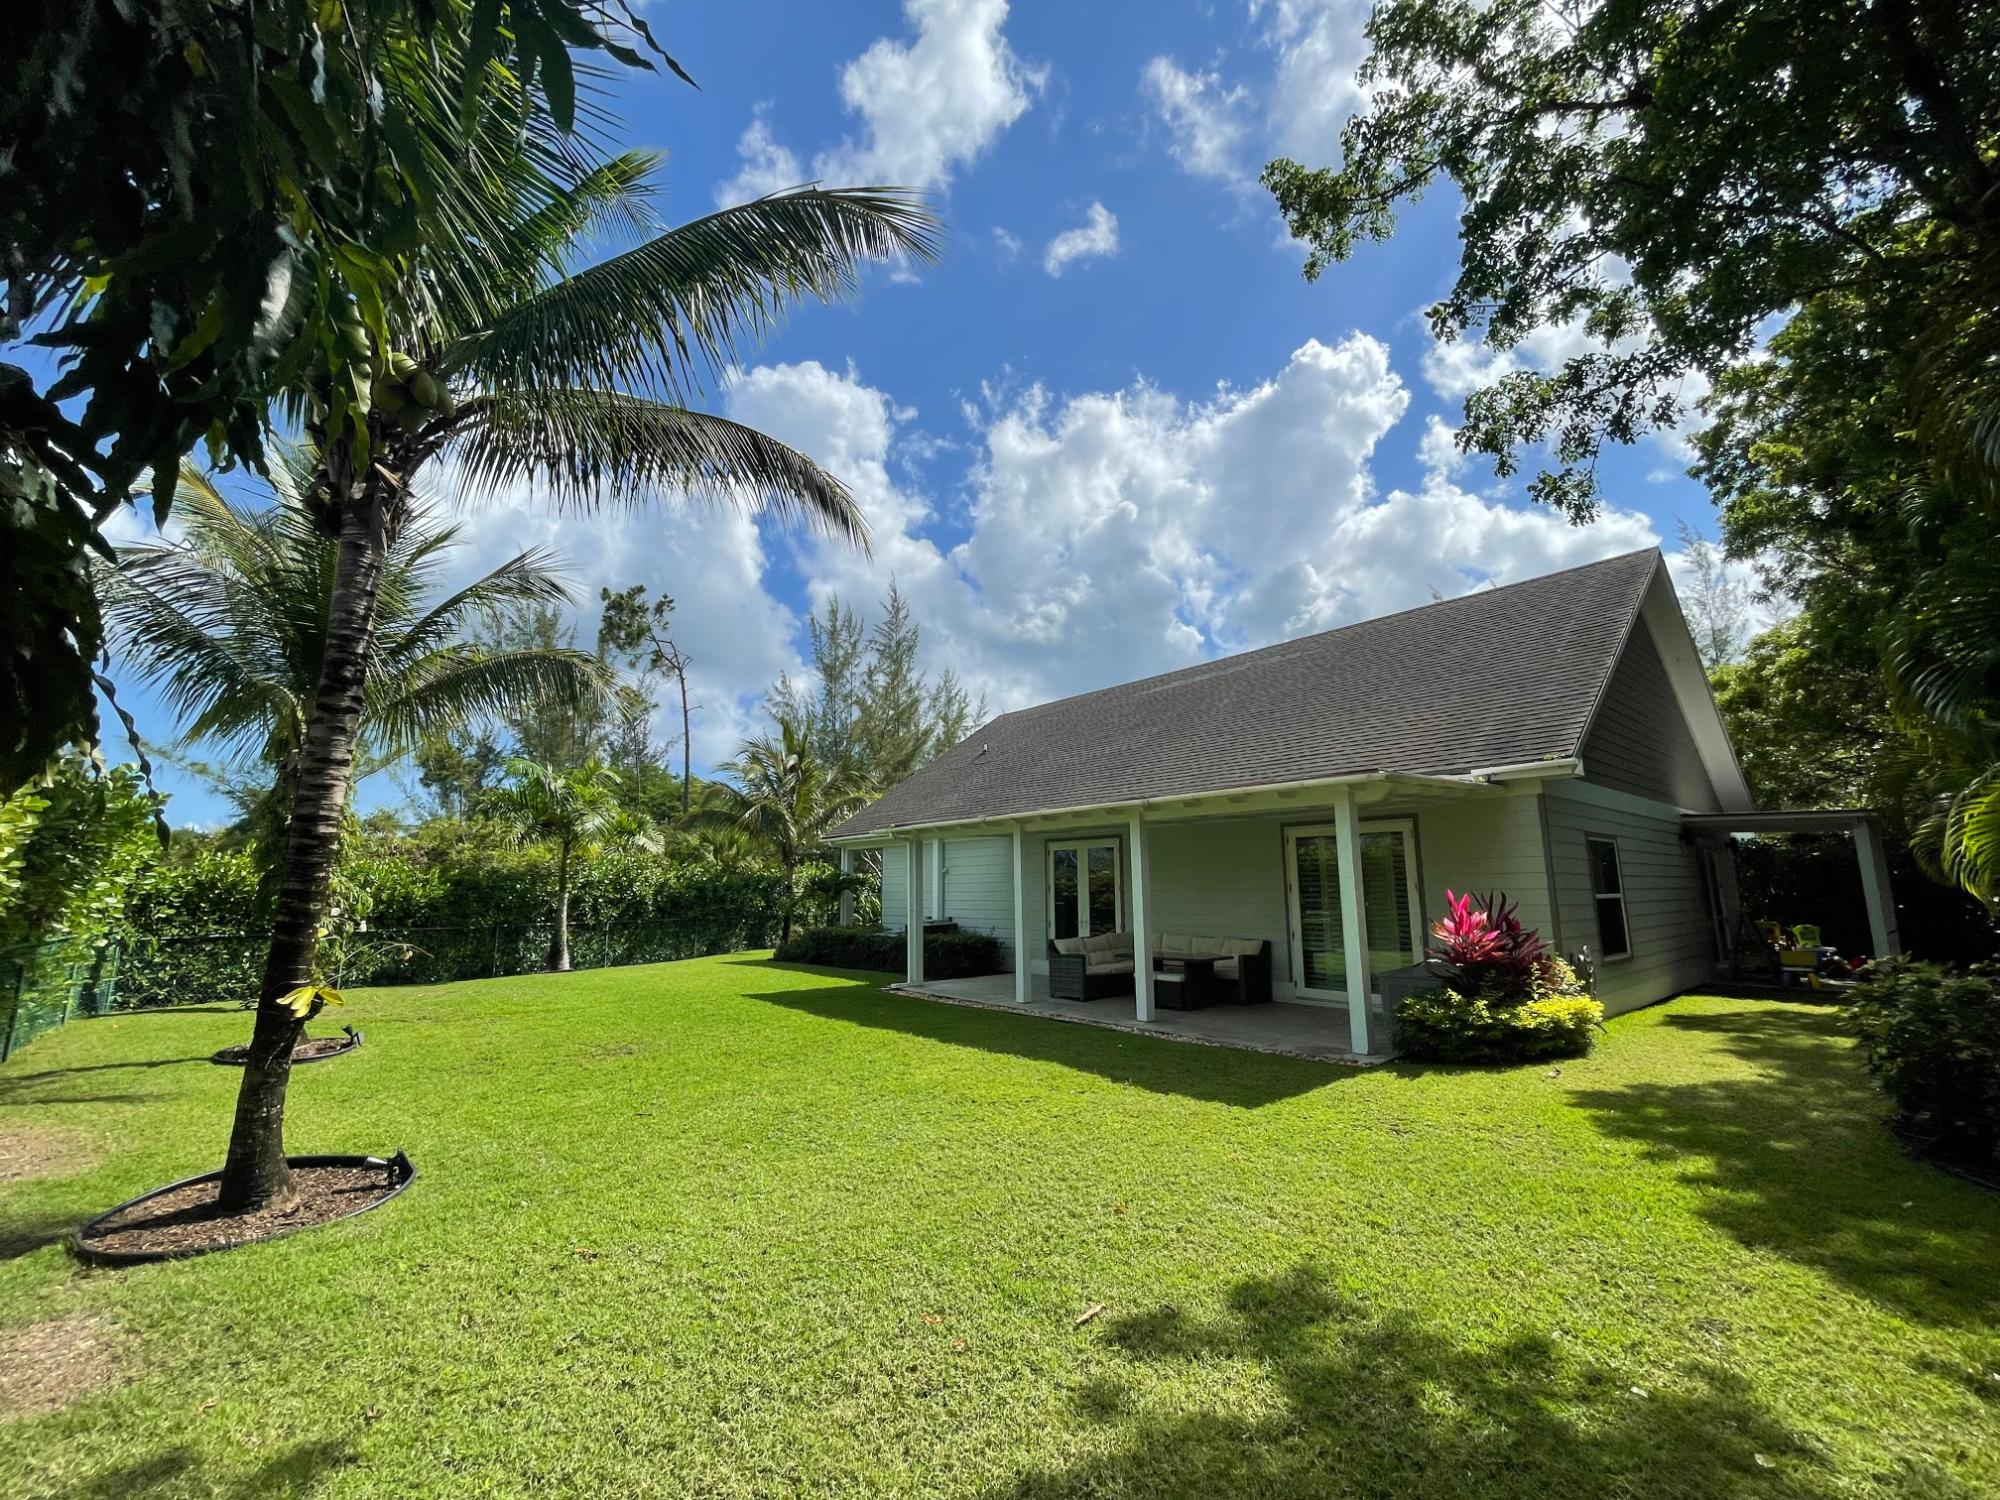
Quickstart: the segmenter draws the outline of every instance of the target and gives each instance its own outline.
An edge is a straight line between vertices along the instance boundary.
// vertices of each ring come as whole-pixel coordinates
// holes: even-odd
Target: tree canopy
[[[1308,278],[1393,232],[1399,208],[1429,191],[1452,186],[1462,199],[1459,275],[1428,317],[1437,338],[1479,337],[1504,350],[1544,325],[1575,325],[1593,344],[1552,371],[1515,370],[1469,397],[1459,443],[1511,474],[1525,451],[1547,443],[1549,463],[1529,491],[1579,520],[1596,512],[1599,447],[1674,424],[1685,414],[1692,376],[1717,377],[1750,354],[1771,321],[1820,296],[1849,297],[1882,321],[1857,351],[1893,347],[1911,376],[1895,388],[1911,421],[1944,390],[1956,405],[1977,382],[1992,396],[2000,280],[2000,9],[1936,0],[1761,0],[1754,5],[1687,0],[1381,0],[1368,23],[1363,107],[1345,126],[1337,166],[1272,161],[1263,174],[1293,233],[1309,245]]]

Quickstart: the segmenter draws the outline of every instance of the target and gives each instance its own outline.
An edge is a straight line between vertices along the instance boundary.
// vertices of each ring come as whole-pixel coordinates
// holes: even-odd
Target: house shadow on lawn
[[[320,1440],[299,1443],[261,1462],[251,1471],[230,1476],[217,1475],[201,1455],[186,1447],[176,1448],[103,1471],[62,1492],[67,1500],[125,1500],[144,1495],[178,1495],[215,1497],[219,1500],[282,1500],[286,1497],[310,1495],[334,1472],[355,1462],[355,1454],[346,1442]]]
[[[1251,1109],[1312,1091],[1357,1074],[1360,1070],[1283,1056],[1201,1045],[1038,1015],[1028,1015],[885,992],[882,976],[744,959],[742,965],[780,974],[787,972],[853,980],[847,985],[745,993],[747,998],[819,1016],[948,1044],[1092,1072],[1110,1081],[1160,1093]]]
[[[1396,1497],[1400,1500],[1621,1495],[1641,1500],[1783,1497],[1805,1500],[1836,1493],[1825,1457],[1759,1407],[1745,1381],[1718,1365],[1687,1370],[1671,1389],[1634,1390],[1631,1375],[1596,1365],[1536,1334],[1476,1348],[1397,1311],[1384,1312],[1344,1298],[1317,1266],[1236,1283],[1225,1312],[1211,1320],[1192,1319],[1169,1304],[1105,1321],[1103,1338],[1134,1370],[1129,1385],[1120,1373],[1098,1378],[1074,1395],[1079,1421],[1110,1429],[1116,1445],[1065,1468],[1032,1470],[991,1494],[991,1500],[1040,1500],[1118,1494],[1194,1500],[1217,1496]],[[1177,1376],[1252,1362],[1269,1376],[1280,1400],[1181,1409],[1148,1415],[1144,1393]],[[1970,1493],[1928,1474],[1931,1495]]]
[[[1904,1316],[1936,1325],[2000,1324],[2000,1198],[1904,1156],[1886,1125],[1888,1101],[1871,1086],[1854,1051],[1842,1044],[1829,1014],[1777,1007],[1667,1016],[1664,1026],[1716,1036],[1730,1053],[1759,1067],[1759,1076],[1686,1083],[1639,1083],[1572,1096],[1607,1134],[1641,1143],[1651,1159],[1681,1166],[1683,1180],[1706,1190],[1696,1211],[1747,1246],[1785,1256]]]

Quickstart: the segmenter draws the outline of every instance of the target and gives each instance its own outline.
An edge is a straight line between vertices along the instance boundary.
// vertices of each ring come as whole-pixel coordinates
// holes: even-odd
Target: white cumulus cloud
[[[1119,247],[1117,218],[1099,202],[1092,202],[1084,224],[1061,232],[1051,239],[1045,250],[1042,263],[1045,271],[1052,277],[1060,277],[1068,266],[1075,262],[1108,257],[1116,254]]]
[[[812,158],[811,179],[837,186],[876,185],[939,190],[1026,112],[1046,84],[1047,70],[1022,62],[1001,31],[1009,10],[1007,0],[905,0],[904,15],[915,35],[905,40],[880,37],[841,70],[840,92],[844,107],[858,120],[859,130]],[[738,201],[783,178],[799,182],[798,157],[773,137],[760,111],[738,142],[744,168],[715,191],[719,203]]]
[[[922,627],[929,669],[950,665],[1001,711],[1250,647],[1656,543],[1647,517],[1613,507],[1596,526],[1576,529],[1551,512],[1476,494],[1454,483],[1448,429],[1433,422],[1418,439],[1427,474],[1418,488],[1379,495],[1370,469],[1377,450],[1404,415],[1410,398],[1379,341],[1357,334],[1332,344],[1308,340],[1267,380],[1190,403],[1141,380],[1125,389],[1057,396],[1039,386],[971,408],[980,451],[964,478],[968,508],[947,518],[898,460],[922,436],[916,415],[858,377],[811,362],[756,368],[730,387],[729,410],[813,454],[847,481],[869,517],[874,549],[868,557],[812,537],[795,544],[815,604],[831,594],[870,609],[892,578],[909,598]]]
[[[807,179],[795,154],[777,140],[770,128],[767,101],[756,106],[750,123],[739,138],[737,150],[741,165],[737,175],[716,186],[714,197],[718,207],[728,207],[800,184]]]
[[[1242,183],[1248,174],[1242,157],[1250,134],[1248,90],[1241,86],[1225,86],[1218,72],[1189,72],[1172,58],[1164,55],[1151,58],[1142,73],[1142,92],[1171,135],[1173,156],[1191,174]]]

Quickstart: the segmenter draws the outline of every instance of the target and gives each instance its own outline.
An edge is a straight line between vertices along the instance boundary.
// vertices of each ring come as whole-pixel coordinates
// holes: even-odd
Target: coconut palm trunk
[[[558,886],[554,934],[547,968],[552,972],[568,972],[571,968],[569,925],[571,846],[566,839],[560,846],[557,872]]]
[[[362,722],[365,679],[386,552],[381,498],[375,495],[364,505],[344,508],[322,669],[297,764],[293,802],[281,860],[272,941],[268,951],[248,1058],[242,1077],[220,1194],[224,1209],[237,1213],[284,1202],[292,1192],[283,1139],[284,1110],[293,1048],[307,1020],[280,1001],[313,978],[316,944],[340,850],[342,823]]]

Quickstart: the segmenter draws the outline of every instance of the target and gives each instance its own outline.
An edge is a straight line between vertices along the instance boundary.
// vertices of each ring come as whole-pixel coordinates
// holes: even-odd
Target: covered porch
[[[1394,1054],[1393,1001],[1423,957],[1426,923],[1442,909],[1445,889],[1504,889],[1522,903],[1524,919],[1548,929],[1554,924],[1538,800],[1543,776],[1568,770],[1558,765],[1529,774],[1443,777],[1382,773],[903,831],[851,844],[883,849],[883,924],[905,933],[906,992],[961,1003],[993,1005],[1122,1029],[1329,1060],[1378,1061]],[[943,919],[999,937],[1011,973],[935,981],[924,973],[923,930]]]

